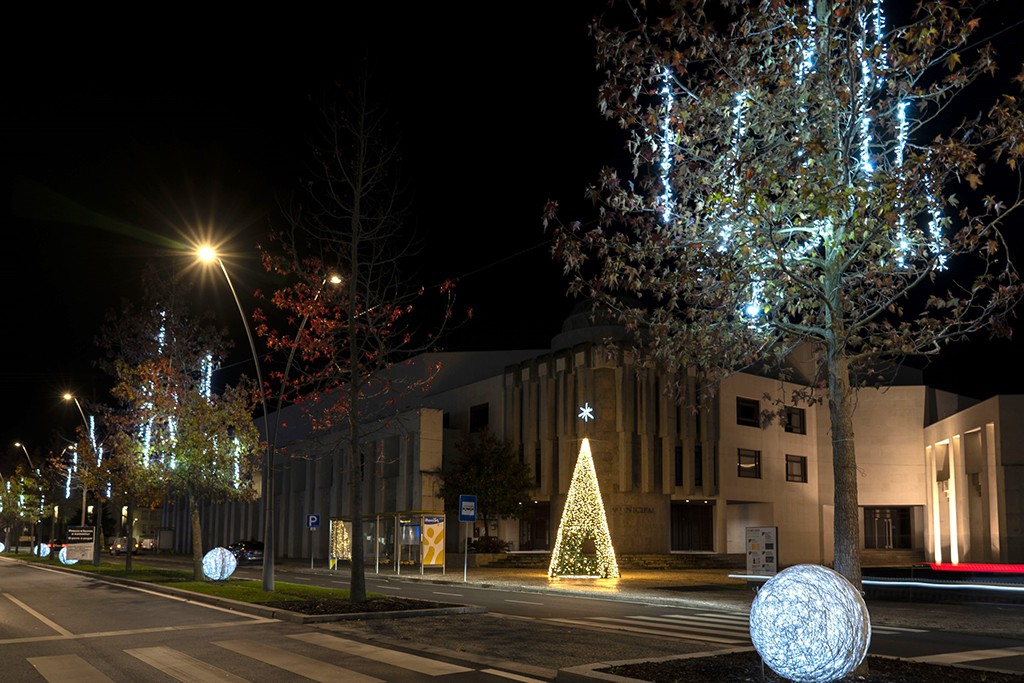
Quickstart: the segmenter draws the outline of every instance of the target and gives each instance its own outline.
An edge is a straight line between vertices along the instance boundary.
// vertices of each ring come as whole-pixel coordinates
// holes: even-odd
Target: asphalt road
[[[364,621],[355,626],[342,622],[326,628],[357,632],[390,644],[411,644],[482,657],[487,661],[519,664],[540,677],[554,676],[557,669],[591,663],[666,656],[750,646],[748,612],[755,592],[745,583],[727,579],[724,571],[652,572],[625,573],[621,581],[576,580],[552,582],[541,572],[481,569],[474,570],[463,579],[463,572],[367,573],[367,589],[371,592],[445,602],[476,605],[487,608],[487,614]],[[1024,673],[1024,605],[986,602],[952,604],[872,601],[868,605],[872,620],[871,653]],[[347,588],[348,572],[309,567],[297,562],[284,562],[277,567],[276,580]],[[239,568],[238,575],[259,578],[260,566]]]

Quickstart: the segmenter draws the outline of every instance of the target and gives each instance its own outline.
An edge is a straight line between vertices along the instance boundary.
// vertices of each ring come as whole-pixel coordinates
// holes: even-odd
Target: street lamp
[[[89,430],[89,427],[87,419],[77,398],[68,392],[63,395],[64,400],[69,401],[73,401],[77,408],[81,416],[87,435]],[[84,482],[82,488],[83,488],[81,518],[81,526],[86,526],[86,515],[87,491]]]
[[[202,263],[216,263],[221,269],[239,311],[248,339],[254,362],[263,410],[264,432],[267,445],[265,457],[263,477],[264,527],[264,548],[262,574],[262,590],[274,592],[274,554],[273,501],[273,468],[268,415],[260,364],[253,337],[248,321],[224,263],[212,246],[204,245],[197,249],[197,256]]]
[[[278,396],[275,418],[275,425],[272,445],[269,452],[276,452],[278,432],[279,432],[283,399],[287,381],[297,348],[306,324],[311,314],[307,312],[301,320],[290,350],[283,373],[281,383],[281,390]],[[311,302],[316,302],[328,283],[338,285],[342,283],[342,278],[337,275],[329,275],[323,279]],[[311,565],[312,563],[312,550],[311,552]]]
[[[29,465],[31,471],[35,471],[37,481],[39,498],[39,509],[33,520],[33,549],[36,543],[41,543],[41,538],[38,538],[41,513],[42,509],[42,490],[41,473],[35,468],[28,451],[25,445],[19,442],[15,442],[13,446],[21,448],[24,453]]]
[[[100,542],[100,537],[102,530],[102,501],[101,496],[97,494],[96,532],[94,535],[94,553],[93,564],[99,566]],[[86,437],[88,438],[91,431],[88,420],[77,398],[72,393],[64,393],[63,398],[67,401],[73,401],[80,414],[85,430]],[[81,522],[81,526],[86,526],[86,516],[87,490],[85,484],[83,483]],[[96,457],[99,458],[98,452]]]

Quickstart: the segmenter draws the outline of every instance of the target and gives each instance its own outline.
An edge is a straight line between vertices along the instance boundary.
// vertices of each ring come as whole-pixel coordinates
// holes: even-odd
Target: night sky
[[[190,16],[160,17],[142,25],[91,17],[88,23],[19,23],[29,51],[6,45],[5,93],[0,97],[5,256],[2,293],[5,314],[0,466],[19,455],[9,445],[23,440],[33,453],[49,446],[54,432],[71,438],[81,418],[60,396],[69,389],[85,400],[105,400],[94,340],[103,314],[136,292],[141,265],[156,262],[173,274],[189,265],[184,239],[203,228],[226,240],[231,256],[225,259],[244,308],[252,309],[252,291],[263,285],[255,244],[264,241],[278,202],[295,190],[309,153],[306,133],[314,112],[309,99],[336,82],[347,82],[360,58],[367,57],[382,97],[398,124],[413,201],[410,228],[428,241],[419,276],[426,287],[448,277],[458,281],[458,307],[474,309],[474,322],[452,341],[454,349],[546,348],[572,306],[559,268],[551,259],[539,216],[547,199],[558,199],[568,215],[585,213],[583,191],[618,148],[614,126],[602,120],[595,105],[598,80],[586,23],[605,3],[529,3],[501,6],[457,3],[412,10],[333,9],[320,13],[238,17]],[[1016,357],[1016,345],[973,342],[968,355],[956,352],[931,375],[939,385],[975,393],[1024,391],[1024,383],[999,364]],[[229,361],[251,374],[251,359],[237,310],[222,279],[197,290],[197,307],[210,306],[233,331],[235,349]]]

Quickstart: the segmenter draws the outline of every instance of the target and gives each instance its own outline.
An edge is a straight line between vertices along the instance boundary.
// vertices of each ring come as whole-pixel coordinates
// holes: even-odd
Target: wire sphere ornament
[[[76,564],[79,560],[69,558],[67,554],[67,547],[62,547],[58,554],[58,558],[61,563],[65,565],[72,565]]]
[[[859,666],[867,654],[871,632],[868,609],[860,593],[844,576],[821,565],[806,564],[792,566],[780,572],[766,582],[757,593],[750,610],[750,636],[755,648],[765,663],[778,675],[799,683],[826,683],[843,678]]]
[[[214,581],[222,581],[228,579],[237,567],[237,561],[233,553],[227,549],[222,547],[216,547],[211,550],[203,557],[202,562],[203,572],[206,577]]]
[[[48,544],[42,543],[38,543],[33,550],[33,554],[37,556],[45,558],[50,555],[51,550]]]

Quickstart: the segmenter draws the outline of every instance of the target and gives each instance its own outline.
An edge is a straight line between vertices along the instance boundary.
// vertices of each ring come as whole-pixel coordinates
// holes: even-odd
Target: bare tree
[[[404,223],[408,207],[400,179],[401,157],[385,111],[372,97],[369,78],[364,76],[351,89],[339,86],[320,102],[310,177],[302,179],[302,197],[284,210],[284,227],[274,231],[264,253],[266,268],[291,282],[272,293],[269,301],[287,317],[279,326],[269,311],[257,312],[257,330],[271,349],[288,355],[283,370],[272,373],[280,387],[281,401],[301,404],[314,430],[344,433],[338,442],[349,483],[348,507],[353,540],[350,599],[356,603],[366,599],[363,538],[364,483],[375,454],[368,451],[368,440],[402,410],[402,395],[426,386],[439,368],[436,364],[413,373],[400,370],[401,363],[431,348],[451,315],[452,288],[449,282],[437,287],[438,299],[403,270],[417,254],[416,240]],[[440,321],[425,332],[428,319]]]

